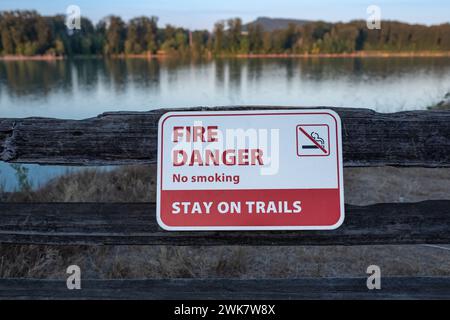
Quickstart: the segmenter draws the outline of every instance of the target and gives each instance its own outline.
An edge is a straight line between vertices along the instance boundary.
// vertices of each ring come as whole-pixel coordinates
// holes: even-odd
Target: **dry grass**
[[[314,246],[262,247],[245,246],[195,247],[144,246],[46,246],[24,245],[0,245],[0,277],[64,278],[67,265],[76,264],[82,268],[83,276],[87,278],[163,278],[190,277],[283,278],[307,276],[364,276],[367,265],[376,264],[380,266],[384,275],[440,275],[450,276],[450,251],[437,248],[416,245],[406,246]],[[110,172],[88,170],[70,174],[53,180],[37,191],[7,195],[9,201],[154,201],[155,178],[153,166],[132,166],[119,168]],[[355,168],[345,170],[346,202],[360,205],[381,202],[419,201],[429,199],[450,199],[450,169],[380,168]]]
[[[345,194],[345,202],[357,205],[365,205],[377,203],[402,202],[414,202],[428,200],[446,200],[450,199],[450,169],[444,168],[405,168],[383,167],[375,167],[373,168],[348,168],[344,170]]]
[[[450,252],[446,253],[440,249],[423,246],[299,246],[276,247],[272,246],[254,247],[250,246],[240,247],[223,246],[219,247],[180,247],[158,246],[45,246],[1,245],[0,277],[64,278],[67,265],[76,264],[80,266],[85,278],[111,279],[116,278],[185,278],[193,277],[212,278],[220,277],[231,278],[271,278],[364,276],[367,266],[373,264],[380,265],[383,275],[398,276],[404,275],[415,276],[450,276]]]
[[[156,182],[155,178],[156,168],[153,166],[123,166],[111,171],[92,169],[87,169],[61,176],[50,181],[46,184],[35,191],[29,192],[19,192],[10,194],[8,200],[12,202],[142,202],[155,201],[155,189]]]

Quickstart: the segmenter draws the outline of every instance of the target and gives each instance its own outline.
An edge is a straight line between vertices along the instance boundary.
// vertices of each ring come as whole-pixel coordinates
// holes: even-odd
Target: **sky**
[[[353,19],[365,19],[369,16],[366,12],[368,5],[376,5],[380,7],[382,20],[397,20],[411,23],[434,24],[450,22],[450,0],[338,0],[313,0],[309,1],[299,0],[259,0],[255,1],[245,0],[228,0],[224,1],[210,0],[173,0],[169,1],[155,0],[110,0],[106,1],[92,0],[0,0],[0,10],[27,9],[33,9],[44,15],[49,15],[65,13],[68,5],[78,5],[81,10],[81,15],[97,22],[102,18],[110,14],[116,14],[127,20],[134,17],[142,15],[150,16],[154,15],[159,17],[159,25],[171,24],[192,29],[213,29],[214,23],[220,20],[235,17],[241,17],[245,23],[261,16],[280,18],[293,18],[311,20],[323,20],[331,22],[344,21],[349,21]]]

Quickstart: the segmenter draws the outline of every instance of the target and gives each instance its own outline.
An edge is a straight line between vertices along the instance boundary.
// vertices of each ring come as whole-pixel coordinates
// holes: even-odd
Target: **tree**
[[[240,18],[235,18],[233,19],[229,19],[227,22],[228,29],[226,34],[228,39],[227,44],[228,42],[228,48],[231,53],[238,53],[241,47],[242,33],[242,22]]]
[[[127,30],[127,35],[125,43],[125,52],[138,54],[147,51],[151,53],[155,52],[157,49],[157,18],[155,17],[147,18],[149,17],[139,17],[133,19],[128,23]]]
[[[287,29],[283,30],[282,34],[281,32],[282,38],[282,46],[283,52],[292,52],[297,41],[299,37],[299,34],[297,30],[297,26],[295,24],[291,23],[290,22]]]
[[[14,43],[12,39],[11,33],[8,30],[4,29],[3,29],[1,33],[1,35],[3,51],[4,54],[15,54],[15,48]]]
[[[107,18],[106,29],[106,35],[105,54],[119,54],[124,52],[124,44],[126,35],[126,31],[125,24],[121,18],[117,16],[110,16]]]
[[[55,41],[55,51],[56,55],[57,55],[61,56],[65,54],[65,47],[63,41],[59,38],[58,37]]]
[[[36,15],[35,19],[36,19],[34,28],[36,33],[36,40],[31,42],[35,42],[36,50],[37,54],[44,54],[52,45],[52,35],[51,30],[47,22],[43,17]]]
[[[223,21],[221,21],[216,23],[214,27],[213,38],[213,50],[215,54],[219,54],[222,53],[225,47],[225,40],[224,29],[225,29]]]
[[[125,53],[128,54],[134,54],[141,53],[142,51],[142,47],[139,42],[138,35],[137,26],[131,21],[128,26],[127,33],[127,37],[125,43]]]
[[[150,17],[152,18],[145,18],[144,21],[144,28],[145,38],[146,50],[152,53],[156,52],[158,47],[157,39],[157,35],[158,29],[157,24],[158,18],[154,16]]]
[[[248,28],[248,40],[249,48],[250,52],[255,53],[257,53],[261,51],[263,47],[263,30],[260,24],[250,24]]]
[[[201,56],[201,55],[205,54],[207,46],[208,46],[210,39],[209,32],[205,30],[201,30],[203,31],[195,31],[191,33],[192,40],[191,51],[194,56]]]
[[[264,32],[263,37],[263,47],[262,49],[264,53],[271,53],[273,48],[272,41],[272,33],[266,32]]]
[[[237,18],[217,22],[212,33],[205,31],[191,31],[169,25],[162,29],[157,26],[158,18],[142,16],[131,19],[126,25],[119,16],[108,16],[95,26],[89,19],[81,17],[81,30],[68,30],[64,15],[42,16],[35,11],[24,10],[17,11],[0,11],[0,54],[19,55],[51,54],[62,55],[119,54],[131,54],[154,53],[161,49],[174,54],[192,54],[196,56],[212,53],[216,54],[261,53],[340,53],[364,50],[404,51],[437,50],[450,50],[450,23],[432,26],[414,25],[393,21],[384,21],[382,30],[368,30],[363,20],[340,23],[312,22],[301,26],[290,24],[287,28],[270,31],[264,31],[260,24],[250,24],[244,33],[241,19]]]

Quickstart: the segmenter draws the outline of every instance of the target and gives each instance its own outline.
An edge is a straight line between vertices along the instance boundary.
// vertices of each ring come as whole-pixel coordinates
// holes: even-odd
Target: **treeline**
[[[339,23],[313,22],[300,26],[291,24],[285,29],[266,32],[261,25],[249,25],[246,29],[239,18],[230,19],[216,23],[213,31],[201,30],[194,31],[169,25],[158,27],[158,17],[138,17],[126,22],[117,16],[108,16],[95,25],[89,19],[81,18],[81,30],[70,30],[65,26],[65,15],[41,16],[35,11],[2,11],[0,15],[0,55],[40,55],[44,54],[69,56],[73,55],[166,54],[195,55],[254,54],[351,53],[357,51],[450,51],[450,23],[432,26],[414,25],[391,21],[383,21],[381,30],[368,30],[365,21],[352,21],[348,23]]]

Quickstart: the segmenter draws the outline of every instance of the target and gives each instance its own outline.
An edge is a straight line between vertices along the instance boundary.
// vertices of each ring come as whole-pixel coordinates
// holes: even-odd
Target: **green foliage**
[[[225,29],[224,24],[223,22],[219,22],[215,24],[213,35],[213,39],[214,44],[213,51],[216,53],[221,53],[225,48]]]
[[[116,16],[109,16],[106,23],[107,27],[106,28],[106,36],[105,34],[106,41],[104,51],[107,54],[119,54],[124,52],[124,46],[126,34],[126,26],[124,22],[120,17]]]
[[[32,55],[45,53],[51,45],[51,31],[44,17],[40,16],[36,11],[8,11],[4,12],[0,12],[0,31],[3,53],[8,54]]]
[[[211,45],[211,41],[209,33],[206,31],[193,31],[190,36],[192,42],[190,45],[192,54],[197,57],[202,56],[207,53],[207,48]]]
[[[241,43],[243,38],[242,31],[242,22],[240,18],[235,18],[233,19],[228,19],[227,24],[228,28],[226,32],[227,42],[229,49],[231,53],[239,53],[241,48]]]
[[[260,53],[263,49],[264,44],[263,41],[263,35],[264,35],[262,27],[258,24],[256,25],[250,25],[248,28],[248,38],[247,36],[249,51],[252,53]]]
[[[155,17],[147,18],[149,17],[140,17],[130,20],[127,26],[125,45],[125,54],[139,54],[147,52],[154,53],[157,48],[157,18]]]
[[[270,32],[266,31],[257,23],[248,24],[245,29],[240,18],[234,18],[216,23],[212,33],[205,30],[191,31],[169,25],[158,29],[158,18],[141,16],[133,19],[126,23],[119,16],[109,16],[102,20],[95,26],[86,18],[81,18],[81,30],[68,30],[65,24],[65,17],[61,15],[43,17],[35,11],[0,11],[0,55],[32,55],[41,54],[64,55],[81,55],[154,54],[161,50],[165,53],[200,56],[208,54],[219,55],[229,55],[254,53],[258,54],[311,53],[349,53],[357,51],[450,51],[450,23],[432,26],[414,25],[392,21],[383,21],[381,30],[368,30],[365,21],[352,21],[348,23],[327,23],[322,21],[312,22],[301,25],[291,23],[284,29],[278,29]]]

